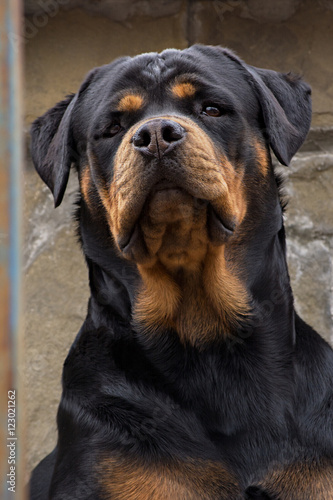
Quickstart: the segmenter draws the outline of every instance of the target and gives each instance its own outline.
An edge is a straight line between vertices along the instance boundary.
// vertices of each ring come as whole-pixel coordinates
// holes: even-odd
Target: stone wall
[[[286,216],[290,268],[297,309],[326,339],[333,341],[332,315],[333,311],[333,31],[333,0],[287,0],[279,2],[264,0],[170,0],[99,0],[25,0],[26,26],[23,36],[26,58],[26,126],[67,94],[76,91],[84,76],[92,67],[107,63],[121,55],[160,50],[169,47],[183,48],[195,42],[224,45],[233,49],[249,63],[278,70],[300,72],[312,86],[314,111],[313,126],[307,142],[286,172],[286,191],[290,199]],[[72,178],[63,203],[57,210],[53,209],[52,197],[35,173],[28,157],[25,175],[25,258],[26,320],[24,384],[26,397],[28,471],[54,446],[56,435],[55,417],[61,389],[60,382],[63,361],[70,345],[84,318],[88,294],[87,273],[82,255],[75,238],[75,224],[72,217],[77,187],[76,180]]]

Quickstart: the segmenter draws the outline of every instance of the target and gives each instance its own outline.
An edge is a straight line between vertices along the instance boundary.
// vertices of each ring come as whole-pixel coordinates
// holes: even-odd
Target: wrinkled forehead
[[[133,58],[128,64],[128,68],[125,75],[131,77],[133,72],[137,72],[137,76],[138,80],[144,80],[148,83],[154,84],[162,82],[169,79],[174,75],[175,71],[182,71],[186,66],[189,66],[190,62],[189,60],[185,61],[184,54],[182,58],[182,52],[177,50],[170,50],[160,53],[150,53],[142,54]],[[194,65],[192,65],[192,69],[194,69]]]
[[[200,79],[204,80],[204,73],[200,71],[200,67],[194,57],[189,52],[171,49],[158,53],[148,53],[140,55],[125,61],[122,67],[117,70],[113,79],[111,76],[111,94],[117,93],[125,89],[134,89],[143,90],[149,93],[153,99],[156,91],[164,89],[174,81],[181,75],[188,75],[191,80]]]
[[[251,98],[255,100],[252,90],[245,77],[242,68],[224,55],[213,49],[204,53],[192,47],[184,50],[169,49],[159,53],[148,53],[124,60],[122,64],[114,67],[110,66],[109,74],[105,74],[104,80],[105,88],[109,88],[109,97],[126,89],[147,91],[152,98],[160,89],[161,93],[174,82],[179,81],[192,83],[198,89],[213,88],[217,90],[226,91],[245,101]]]

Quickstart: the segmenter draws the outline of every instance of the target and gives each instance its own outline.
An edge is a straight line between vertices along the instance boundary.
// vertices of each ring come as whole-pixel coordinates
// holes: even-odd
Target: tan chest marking
[[[236,479],[221,464],[202,460],[174,461],[170,463],[143,464],[138,460],[123,458],[116,459],[105,459],[99,467],[99,473],[102,468],[102,487],[111,500],[217,500],[228,500],[237,496],[239,489]]]
[[[297,463],[283,469],[277,470],[269,474],[260,482],[260,486],[264,488],[268,493],[284,500],[333,500],[333,462],[328,462],[321,465],[310,463]]]

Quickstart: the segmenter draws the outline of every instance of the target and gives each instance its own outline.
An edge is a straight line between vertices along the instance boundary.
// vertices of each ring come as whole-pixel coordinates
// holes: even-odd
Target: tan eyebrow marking
[[[139,94],[127,94],[129,95],[124,95],[119,102],[118,107],[117,105],[117,110],[121,112],[132,112],[137,111],[143,106],[144,102],[144,98]]]
[[[183,99],[183,98],[192,97],[196,92],[196,90],[195,85],[189,82],[177,82],[172,86],[171,91],[172,93],[175,97]]]

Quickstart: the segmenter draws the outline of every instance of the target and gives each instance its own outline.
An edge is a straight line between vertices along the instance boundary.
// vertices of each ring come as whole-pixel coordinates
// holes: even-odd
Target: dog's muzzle
[[[200,241],[201,246],[211,243],[215,245],[223,244],[234,231],[235,221],[232,202],[227,182],[231,177],[233,170],[224,155],[204,131],[192,120],[186,117],[165,116],[146,120],[132,127],[124,137],[118,151],[115,161],[112,207],[110,211],[112,232],[119,248],[125,257],[138,262],[154,256],[171,252],[176,255],[185,253]]]

